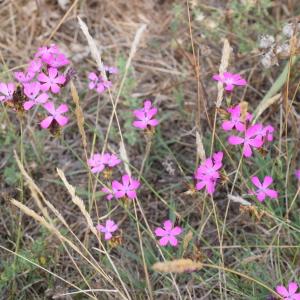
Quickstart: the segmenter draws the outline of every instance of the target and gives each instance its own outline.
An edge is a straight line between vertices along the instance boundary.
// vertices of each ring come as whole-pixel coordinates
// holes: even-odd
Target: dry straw
[[[202,269],[203,266],[201,262],[196,262],[190,259],[177,259],[172,261],[158,262],[153,265],[152,268],[154,271],[164,273],[181,273],[194,271]]]
[[[231,48],[228,40],[226,39],[224,39],[224,43],[223,48],[221,61],[219,69],[219,74],[221,74],[223,73],[227,70],[231,52],[232,52],[232,48]],[[220,107],[222,102],[224,90],[223,83],[219,81],[218,84],[218,93],[217,97],[216,106],[218,108]]]

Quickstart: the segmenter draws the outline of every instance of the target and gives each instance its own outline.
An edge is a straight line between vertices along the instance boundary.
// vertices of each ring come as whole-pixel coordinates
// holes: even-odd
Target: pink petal
[[[279,198],[278,197],[278,192],[274,190],[270,189],[266,189],[265,192],[267,195],[268,196],[273,199]]]
[[[276,287],[276,292],[282,296],[287,297],[289,296],[289,292],[287,290],[283,285],[280,285]]]
[[[134,113],[135,117],[141,120],[144,120],[145,118],[145,112],[142,110],[134,110],[133,115]]]
[[[49,77],[44,74],[45,73],[40,73],[38,76],[38,80],[42,82],[48,82],[49,81]]]
[[[169,232],[172,228],[173,226],[172,221],[171,220],[167,220],[165,221],[164,221],[163,225],[165,230]]]
[[[244,156],[247,157],[251,157],[252,155],[252,150],[250,146],[248,145],[250,144],[244,144],[243,153]]]
[[[49,68],[48,73],[50,78],[54,79],[57,75],[58,74],[58,70],[55,68],[51,68],[53,67]]]
[[[64,84],[66,80],[66,77],[63,75],[59,75],[57,78],[56,76],[55,83],[60,84]]]
[[[129,199],[133,199],[136,198],[137,195],[135,190],[131,190],[133,191],[127,191],[127,195]]]
[[[262,186],[264,187],[262,188],[267,188],[268,186],[272,184],[273,180],[271,176],[265,176]]]
[[[154,230],[156,236],[161,237],[166,235],[167,234],[165,230],[159,227],[160,228],[156,228],[155,231]]]
[[[115,180],[113,180],[112,184],[112,188],[115,190],[122,190],[123,189],[123,185],[119,182]]]
[[[119,199],[119,198],[123,198],[125,196],[125,192],[122,190],[118,190],[120,191],[115,191],[115,193],[114,193],[116,198]]]
[[[105,227],[103,225],[99,224],[96,226],[96,228],[99,232],[103,232],[102,231]]]
[[[214,74],[212,78],[217,81],[222,81],[222,79],[220,75],[219,74],[215,74],[215,76]]]
[[[40,94],[36,99],[36,102],[42,104],[46,103],[49,97],[46,93],[42,93],[44,94]]]
[[[93,174],[98,173],[102,171],[104,171],[102,170],[106,167],[102,164],[101,164],[99,165],[98,165],[92,168],[91,171]]]
[[[159,121],[155,119],[151,120],[149,120],[148,122],[148,126],[149,125],[153,127],[157,126],[159,123]]]
[[[262,186],[262,185],[258,177],[257,176],[253,176],[251,179],[252,182],[256,187],[261,188]]]
[[[181,234],[182,230],[182,228],[178,226],[174,227],[171,231],[171,235],[175,235],[174,236]]]
[[[58,123],[60,126],[65,126],[68,122],[68,118],[62,115],[59,115],[55,117],[55,119]]]
[[[30,101],[26,101],[23,105],[23,106],[26,111],[32,108],[35,104],[35,102],[31,100]]]
[[[110,232],[106,232],[105,235],[105,240],[110,240],[112,238],[112,234]]]
[[[57,83],[52,83],[51,85],[51,89],[52,93],[56,94],[60,92],[60,88],[59,85],[55,84]]]
[[[53,102],[48,102],[42,106],[51,114],[54,115],[56,112],[55,107]]]
[[[196,186],[195,186],[197,190],[199,190],[203,189],[206,185],[207,184],[203,181],[198,181],[200,182],[197,182]]]
[[[48,91],[49,90],[51,86],[49,82],[47,82],[41,85],[41,90],[44,91]]]
[[[234,145],[242,144],[244,142],[244,138],[243,138],[236,136],[230,136],[228,139],[228,143]]]
[[[131,179],[129,175],[127,174],[123,175],[122,178],[123,186],[129,186]]]
[[[228,91],[232,91],[234,87],[234,85],[232,84],[228,84],[225,86],[225,90]]]
[[[56,110],[56,112],[60,113],[61,114],[62,114],[68,111],[68,105],[64,104],[61,104]]]
[[[157,113],[157,108],[154,108],[150,109],[147,113],[147,117],[150,119],[152,119],[154,115],[155,116]]]
[[[140,121],[134,121],[133,124],[134,127],[138,128],[143,129],[147,128],[147,124],[144,123],[146,122]]]
[[[260,190],[257,194],[257,199],[261,202],[263,202],[264,201],[266,196],[265,192],[261,191]]]
[[[159,241],[159,244],[162,246],[166,246],[169,242],[169,237],[168,236],[164,236],[166,237],[162,237]]]
[[[173,236],[169,236],[169,243],[173,246],[177,246],[178,242],[178,240]]]
[[[222,129],[226,131],[232,130],[232,129],[234,125],[234,123],[228,120],[227,120],[223,122],[222,125]]]
[[[44,129],[49,127],[53,120],[53,116],[49,116],[43,120],[40,125],[41,125],[42,129],[43,127]]]

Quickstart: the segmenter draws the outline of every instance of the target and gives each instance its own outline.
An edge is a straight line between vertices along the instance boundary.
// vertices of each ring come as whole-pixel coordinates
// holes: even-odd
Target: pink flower
[[[49,47],[45,46],[38,48],[38,50],[35,55],[35,58],[40,58],[44,61],[48,60],[51,56],[53,54],[57,54],[59,53],[59,49],[58,48],[55,44],[51,44]]]
[[[144,103],[144,108],[135,110],[133,112],[135,116],[138,120],[137,120],[133,122],[133,126],[137,128],[144,129],[154,127],[158,125],[159,123],[157,119],[153,119],[153,118],[157,113],[157,108],[153,107],[152,108],[152,104],[150,100],[146,100]]]
[[[50,66],[54,68],[59,68],[63,66],[68,65],[70,62],[67,58],[63,53],[51,53],[45,60],[44,58],[44,62],[48,64]]]
[[[104,66],[104,69],[107,74],[108,72],[108,75],[113,74],[117,74],[118,72],[118,68],[111,66]]]
[[[261,128],[261,129],[257,134],[257,135],[263,137],[261,138],[265,138],[268,141],[273,141],[273,133],[275,130],[273,126],[269,125],[266,126]]]
[[[115,155],[114,154],[106,153],[102,154],[96,153],[88,160],[88,165],[93,168],[91,169],[92,173],[97,173],[102,172],[106,165],[107,166],[111,168],[119,164],[120,164],[121,160]]]
[[[213,79],[217,81],[219,81],[226,85],[225,88],[225,90],[230,91],[232,91],[235,85],[238,86],[244,86],[247,84],[246,80],[242,78],[239,74],[235,74],[227,72],[222,73],[224,74],[217,74],[213,76]]]
[[[29,63],[29,67],[28,65],[27,71],[33,73],[37,73],[41,71],[42,65],[42,60],[38,58],[33,60],[32,59]]]
[[[44,91],[48,91],[50,88],[53,94],[54,93],[56,94],[60,92],[60,86],[58,85],[61,85],[65,83],[66,79],[64,75],[58,73],[58,70],[55,68],[49,68],[48,71],[48,77],[46,74],[42,73],[41,72],[38,76],[38,80],[44,83],[41,85],[41,89]]]
[[[227,110],[230,114],[230,120],[227,120],[222,123],[222,126],[223,130],[228,131],[233,129],[236,128],[236,130],[240,131],[244,131],[246,126],[244,121],[241,120],[241,112],[240,105],[236,105],[235,107],[229,108]],[[252,117],[253,116],[249,113],[247,113],[245,120],[246,121],[251,121]]]
[[[108,188],[104,187],[101,189],[102,192],[106,194],[106,199],[110,201],[111,200],[112,200],[114,196],[113,192]]]
[[[34,78],[35,74],[35,73],[29,71],[27,72],[14,72],[14,76],[18,82],[22,83],[26,83],[30,81]]]
[[[205,187],[207,191],[207,193],[212,194],[214,193],[217,180],[220,178],[219,170],[220,170],[222,166],[223,152],[217,152],[211,157],[205,160],[198,168],[195,175],[195,179],[197,180],[196,185],[196,189],[199,190],[203,189]]]
[[[97,225],[96,228],[98,231],[105,234],[105,240],[110,240],[112,237],[112,233],[116,231],[118,229],[118,225],[112,220],[108,219],[109,220],[106,220],[105,226],[104,226],[100,224]]]
[[[295,175],[298,180],[300,180],[300,169],[299,169],[295,171]]]
[[[112,186],[113,192],[115,196],[118,200],[118,198],[129,197],[127,198],[132,199],[136,198],[136,191],[140,185],[140,182],[131,177],[127,174],[124,174],[122,177],[122,183],[119,182],[115,180],[112,182]]]
[[[24,94],[30,99],[23,104],[25,110],[27,110],[31,109],[34,105],[46,103],[49,97],[46,93],[41,93],[43,94],[38,95],[40,91],[41,87],[40,83],[38,82],[31,82],[33,83],[28,83],[24,85]]]
[[[89,89],[94,89],[100,94],[112,86],[112,85],[111,81],[106,80],[100,75],[101,76],[97,76],[97,74],[93,72],[91,72],[90,74],[89,72],[88,79],[90,80],[89,85],[88,84]]]
[[[267,188],[272,184],[273,180],[271,176],[265,176],[262,184],[257,176],[255,176],[251,178],[252,183],[258,188],[255,192],[251,191],[250,192],[251,194],[255,194],[257,198],[260,202],[263,202],[267,196],[273,199],[277,198],[278,196],[278,192],[274,190]]]
[[[91,171],[93,173],[98,173],[104,170],[105,166],[105,165],[107,162],[109,154],[103,154],[95,153],[88,161],[88,165],[92,168]]]
[[[263,140],[260,134],[262,130],[262,125],[260,124],[255,124],[247,129],[245,133],[245,137],[244,138],[237,136],[230,136],[228,139],[228,143],[234,145],[244,144],[243,151],[243,155],[246,157],[251,157],[252,155],[252,148],[250,147],[256,148],[260,148],[263,144]]]
[[[106,162],[107,166],[111,168],[121,163],[121,161],[116,155],[112,154],[108,154],[107,160]]]
[[[288,289],[286,288],[282,285],[278,285],[276,288],[276,292],[282,296],[284,300],[300,300],[300,293],[296,293],[296,292],[298,288],[298,284],[294,282],[290,282],[288,285]]]
[[[15,91],[15,87],[14,83],[0,83],[0,101],[3,102],[10,100],[12,100],[14,91]]]
[[[43,106],[50,114],[50,116],[46,117],[41,123],[41,127],[44,128],[44,129],[49,127],[51,123],[55,120],[60,126],[63,126],[67,124],[68,120],[68,118],[62,115],[68,111],[68,106],[65,104],[61,104],[56,110],[53,102],[48,102]]]
[[[169,244],[172,246],[177,246],[178,242],[178,241],[176,238],[177,235],[181,234],[182,230],[182,228],[178,226],[174,227],[173,228],[173,224],[171,220],[165,220],[163,224],[163,228],[159,227],[155,229],[155,234],[157,237],[161,237],[159,241],[159,244],[162,246],[166,246]]]

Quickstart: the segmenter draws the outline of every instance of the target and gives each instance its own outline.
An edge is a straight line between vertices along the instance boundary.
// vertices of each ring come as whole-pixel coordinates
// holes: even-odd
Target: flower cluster
[[[240,106],[239,104],[235,106],[227,109],[227,110],[230,115],[229,119],[224,121],[221,126],[226,131],[235,130],[243,136],[237,135],[230,135],[228,139],[228,143],[232,145],[243,145],[243,156],[247,157],[251,157],[253,153],[253,148],[258,149],[262,147],[265,142],[273,140],[274,127],[270,125],[264,126],[260,124],[249,125],[249,123],[253,118],[252,114],[246,112],[244,117]]]
[[[207,193],[212,194],[214,193],[216,185],[217,182],[220,177],[220,171],[219,171],[222,167],[223,152],[218,152],[213,154],[213,156],[205,160],[198,168],[195,174],[196,184],[196,189],[199,190],[203,189],[205,186]]]
[[[0,83],[0,101],[3,102],[11,101],[13,107],[17,110],[21,109],[13,102],[21,102],[21,108],[27,111],[36,106],[40,106],[47,111],[48,115],[41,123],[41,127],[44,128],[62,126],[66,125],[68,121],[68,118],[62,115],[68,111],[68,106],[65,104],[61,104],[55,109],[54,96],[60,93],[62,87],[66,85],[69,79],[64,73],[64,67],[70,63],[66,56],[62,53],[56,45],[52,44],[53,45],[40,47],[35,54],[33,59],[28,63],[27,68],[23,71],[14,72],[14,76],[19,85],[19,91],[17,94],[16,84],[12,83]]]
[[[101,154],[97,153],[93,155],[92,156],[88,161],[88,165],[91,167],[91,172],[93,173],[97,173],[102,172],[105,168],[106,167],[112,168],[116,166],[121,163],[121,160],[114,154],[107,153]]]
[[[112,87],[112,83],[109,79],[111,74],[116,74],[118,73],[118,69],[115,67],[104,66],[105,76],[104,76],[99,72],[90,72],[88,75],[89,82],[88,86],[90,90],[94,90],[98,93],[100,94],[104,92],[108,89]]]

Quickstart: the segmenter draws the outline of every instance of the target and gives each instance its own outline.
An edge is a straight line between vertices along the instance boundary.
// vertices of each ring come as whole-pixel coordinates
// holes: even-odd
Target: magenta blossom
[[[122,183],[119,182],[115,180],[112,182],[112,186],[113,192],[115,196],[118,200],[118,198],[129,197],[127,198],[132,199],[136,198],[136,191],[140,185],[140,182],[131,177],[127,174],[124,174],[122,177]]]
[[[39,82],[31,82],[33,83],[28,83],[24,85],[24,94],[28,97],[29,101],[28,99],[23,105],[25,110],[29,110],[30,109],[35,105],[39,104],[43,104],[47,102],[49,97],[46,93],[43,93],[39,94],[40,92],[41,86]]]
[[[48,75],[41,73],[38,76],[38,80],[44,84],[41,85],[41,89],[44,91],[49,91],[47,90],[51,89],[51,92],[56,94],[60,92],[60,85],[64,84],[66,80],[65,76],[61,74],[59,74],[57,69],[55,68],[49,68],[48,71]]]
[[[269,125],[266,126],[261,128],[261,129],[257,134],[257,136],[260,136],[264,139],[263,140],[271,141],[269,142],[273,141],[273,134],[275,130],[273,126]]]
[[[92,173],[97,173],[102,172],[106,165],[107,166],[110,168],[111,168],[119,164],[120,164],[121,160],[115,155],[114,154],[106,153],[102,154],[96,153],[88,160],[88,164],[92,169],[91,168]]]
[[[110,240],[112,237],[112,233],[116,231],[118,229],[118,225],[112,220],[108,219],[105,224],[105,226],[104,226],[100,224],[97,225],[96,228],[98,231],[105,234],[104,236],[105,240]]]
[[[68,65],[70,62],[67,58],[63,53],[51,53],[45,60],[44,58],[44,62],[48,64],[50,66],[54,68],[59,68]]]
[[[108,75],[113,74],[117,74],[118,72],[118,68],[111,66],[104,66],[104,69],[107,74],[108,72]]]
[[[263,144],[263,140],[260,134],[262,130],[262,125],[260,124],[255,124],[247,129],[245,133],[245,137],[234,136],[230,136],[228,139],[228,143],[234,145],[244,144],[243,151],[243,155],[246,157],[251,157],[252,155],[252,148],[250,147],[256,148],[260,148]]]
[[[88,84],[89,89],[93,89],[97,91],[100,95],[102,93],[112,86],[112,85],[111,81],[107,80],[104,79],[103,76],[99,75],[99,76],[95,73],[94,72],[90,72],[88,76],[89,81],[90,79],[89,86]]]
[[[101,189],[102,192],[106,194],[106,199],[110,201],[111,200],[113,199],[114,195],[112,191],[113,190],[108,189],[110,188],[104,187]]]
[[[58,48],[55,44],[51,44],[49,47],[45,46],[38,48],[38,50],[35,55],[35,58],[41,58],[44,62],[50,58],[51,56],[51,55],[60,53]]]
[[[4,83],[0,82],[0,102],[6,102],[4,101],[12,100],[14,91],[15,91],[15,87],[14,83]]]
[[[49,127],[51,123],[55,120],[60,126],[63,126],[67,124],[68,120],[68,118],[62,115],[68,111],[68,106],[65,104],[61,104],[56,110],[53,102],[48,102],[43,106],[50,114],[50,116],[46,117],[41,123],[41,127],[44,128],[44,129]]]
[[[34,78],[35,74],[34,72],[29,72],[31,71],[26,72],[22,72],[18,71],[19,72],[14,72],[14,76],[18,82],[23,83],[27,83],[29,82]]]
[[[234,128],[239,131],[244,131],[246,127],[245,125],[245,121],[251,121],[253,116],[251,114],[247,112],[246,117],[244,122],[241,118],[241,109],[239,104],[234,107],[228,108],[227,110],[230,114],[230,119],[223,122],[222,125],[223,130],[228,131],[234,129]]]
[[[154,119],[154,117],[157,113],[157,109],[156,107],[152,107],[152,104],[150,100],[146,100],[144,103],[144,108],[135,110],[133,112],[135,116],[138,120],[137,120],[133,122],[133,126],[137,128],[144,129],[154,127],[158,125],[159,123],[158,119]]]
[[[109,154],[101,154],[97,153],[93,155],[92,156],[88,161],[88,164],[91,168],[91,172],[94,173],[98,173],[104,170],[105,166],[105,165],[107,162]]]
[[[30,61],[28,66],[27,71],[33,73],[39,73],[41,71],[42,65],[42,60],[38,58]]]
[[[159,244],[162,246],[166,246],[169,244],[172,246],[177,246],[178,242],[176,236],[182,233],[182,228],[178,226],[174,227],[173,228],[173,224],[171,220],[165,220],[163,224],[163,228],[159,227],[155,229],[155,234],[157,237],[161,237],[159,241]]]
[[[287,288],[282,285],[278,285],[276,288],[276,292],[282,296],[284,300],[300,300],[300,293],[296,293],[298,288],[298,284],[294,282],[290,282],[288,285],[288,288]]]
[[[295,171],[295,175],[298,180],[300,180],[300,169],[299,169]]]
[[[108,167],[112,168],[113,167],[121,163],[121,160],[114,154],[108,154],[106,163]]]
[[[242,78],[239,74],[235,74],[227,72],[222,73],[224,74],[217,74],[213,76],[213,78],[214,80],[222,82],[224,85],[225,83],[225,90],[228,91],[232,91],[235,85],[238,86],[244,86],[247,84],[246,80]]]
[[[252,183],[258,188],[256,191],[250,191],[250,193],[256,195],[257,199],[261,202],[263,202],[267,196],[273,199],[276,199],[278,196],[278,192],[272,189],[267,188],[272,184],[273,180],[271,176],[265,176],[262,184],[257,176],[255,176],[251,178]]]
[[[221,177],[220,176],[219,170],[220,170],[222,166],[223,152],[218,152],[214,154],[213,155],[213,156],[205,160],[198,168],[195,174],[195,179],[197,180],[196,185],[196,189],[199,190],[203,189],[205,187],[207,191],[207,193],[212,194],[214,193],[217,180]]]

